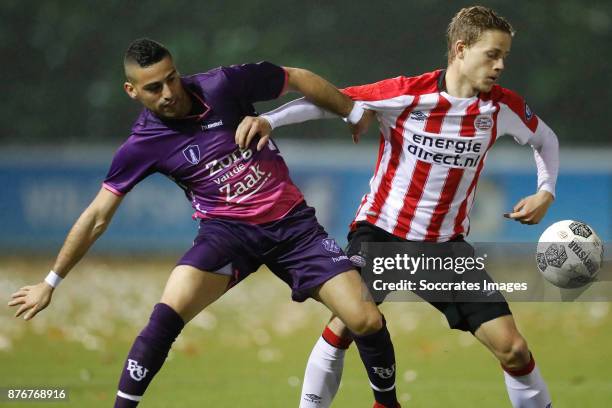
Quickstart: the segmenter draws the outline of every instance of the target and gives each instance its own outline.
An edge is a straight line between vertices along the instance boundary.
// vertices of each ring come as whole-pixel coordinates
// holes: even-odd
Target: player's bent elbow
[[[111,217],[98,211],[94,208],[88,208],[83,214],[79,222],[82,222],[85,227],[89,230],[91,235],[95,237],[99,237],[107,228],[110,223]]]
[[[93,227],[93,233],[96,237],[102,235],[105,231],[110,223],[109,220],[96,220]]]
[[[301,92],[306,82],[308,77],[314,75],[310,71],[300,68],[283,67],[287,73],[287,86],[288,90],[293,91]]]

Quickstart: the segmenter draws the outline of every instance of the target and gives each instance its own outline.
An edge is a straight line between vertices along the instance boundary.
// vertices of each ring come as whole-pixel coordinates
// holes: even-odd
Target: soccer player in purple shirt
[[[383,317],[370,299],[364,300],[362,281],[345,254],[317,221],[314,209],[306,204],[300,191],[290,179],[287,168],[274,142],[257,139],[242,149],[236,144],[235,133],[243,117],[256,115],[253,102],[274,99],[288,90],[298,91],[314,103],[357,124],[364,111],[323,79],[306,70],[280,67],[267,62],[218,68],[205,73],[180,77],[169,51],[156,41],[141,39],[131,43],[124,58],[125,90],[131,98],[143,104],[144,108],[132,127],[131,135],[117,151],[99,193],[71,229],[51,271],[45,280],[35,285],[23,287],[13,294],[8,306],[19,306],[16,315],[28,320],[49,305],[54,290],[107,227],[125,195],[139,182],[152,173],[159,172],[174,180],[184,191],[195,211],[194,217],[200,219],[199,231],[193,245],[178,262],[170,276],[160,301],[153,309],[149,322],[136,339],[123,366],[115,404],[116,408],[137,406],[151,380],[161,367],[172,344],[186,323],[232,287],[264,264],[291,287],[293,300],[301,302],[311,297],[323,303],[346,324],[353,334],[372,386],[377,407],[396,407],[394,350]]]

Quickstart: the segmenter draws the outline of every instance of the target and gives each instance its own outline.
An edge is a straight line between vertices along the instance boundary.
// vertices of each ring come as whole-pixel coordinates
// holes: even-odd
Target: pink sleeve
[[[126,194],[119,191],[108,184],[106,183],[102,183],[103,188],[120,197],[124,196]]]

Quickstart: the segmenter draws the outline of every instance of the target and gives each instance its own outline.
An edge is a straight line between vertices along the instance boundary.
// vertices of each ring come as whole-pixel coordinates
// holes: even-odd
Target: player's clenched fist
[[[354,124],[348,124],[352,137],[353,143],[357,144],[360,140],[362,134],[366,133],[372,121],[376,115],[374,111],[369,110],[365,110],[365,111],[358,123]]]
[[[8,304],[8,306],[14,306],[21,305],[16,312],[15,317],[19,317],[22,313],[25,320],[29,320],[42,310],[47,307],[50,302],[54,289],[45,282],[40,282],[39,284],[30,286],[23,287],[11,295],[12,299]]]
[[[522,223],[531,225],[539,223],[546,214],[547,210],[554,200],[554,196],[546,190],[541,190],[535,194],[531,195],[520,200],[514,207],[512,213],[503,214],[507,218],[513,219]]]
[[[268,142],[272,128],[269,122],[265,118],[247,116],[242,120],[237,129],[235,135],[235,143],[242,149],[246,149],[257,135],[259,135],[259,141],[257,144],[257,151],[260,151]]]

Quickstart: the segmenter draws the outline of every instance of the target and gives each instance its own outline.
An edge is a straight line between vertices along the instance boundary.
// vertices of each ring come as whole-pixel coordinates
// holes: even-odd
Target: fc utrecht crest
[[[145,378],[148,372],[148,369],[141,365],[136,360],[128,359],[128,364],[126,368],[130,373],[131,378],[138,382]]]
[[[390,368],[380,367],[372,367],[374,374],[378,375],[380,378],[384,379],[388,379],[392,377],[395,372],[395,364],[393,364]]]
[[[188,162],[194,165],[198,164],[200,160],[200,150],[198,145],[189,145],[188,147],[183,150],[184,157],[185,157]]]
[[[336,254],[341,252],[340,248],[334,239],[331,238],[327,238],[322,240],[322,245],[326,251],[333,253],[337,253]]]

